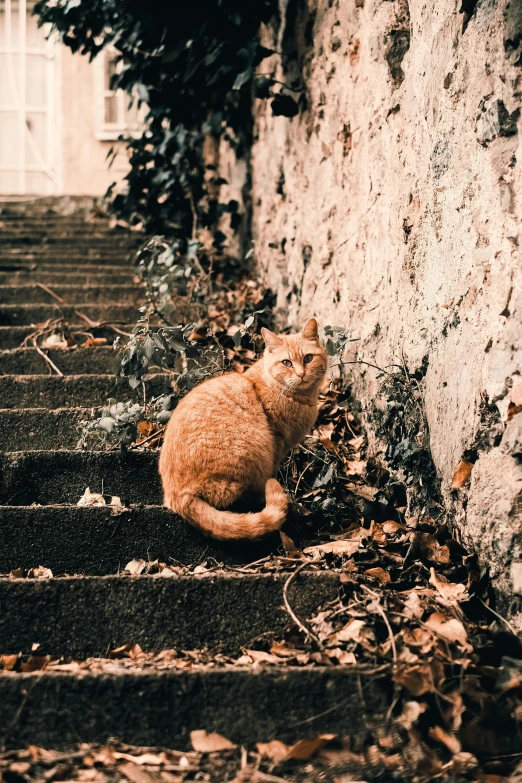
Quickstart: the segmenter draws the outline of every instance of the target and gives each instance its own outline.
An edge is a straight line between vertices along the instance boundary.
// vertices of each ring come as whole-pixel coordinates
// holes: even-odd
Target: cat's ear
[[[281,340],[275,333],[264,327],[261,329],[261,333],[266,345],[268,351],[272,351],[278,348],[283,344]]]
[[[305,324],[303,328],[301,334],[301,338],[309,340],[319,340],[318,330],[318,326],[317,322],[315,318],[310,318]]]

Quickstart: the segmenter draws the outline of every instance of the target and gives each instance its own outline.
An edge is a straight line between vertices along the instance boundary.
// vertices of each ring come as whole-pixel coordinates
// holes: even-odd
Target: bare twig
[[[397,665],[397,651],[393,632],[387,616],[383,608],[380,603],[379,595],[363,584],[359,586],[374,597],[374,599],[369,606],[380,614],[386,626],[388,632],[395,666]]]
[[[298,493],[299,486],[303,477],[308,470],[317,460],[317,458],[309,462],[301,473],[299,477],[295,487],[292,494],[297,497],[297,491]]]
[[[283,600],[288,613],[300,629],[307,637],[312,639],[316,642],[320,649],[322,649],[322,644],[319,638],[314,634],[299,620],[289,603],[287,593],[289,586],[292,581],[303,569],[309,565],[313,561],[305,561],[294,571],[292,573],[285,583],[283,590]]]
[[[65,300],[54,292],[47,286],[41,282],[37,282],[35,285],[39,287],[51,296],[57,301],[63,304],[65,303]]]
[[[100,322],[97,322],[92,320],[87,316],[81,312],[75,309],[74,313],[85,321],[90,328],[96,328],[100,326]]]
[[[39,355],[41,355],[51,368],[56,372],[58,376],[63,377],[64,375],[59,369],[52,361],[40,348],[37,344],[36,339],[33,338],[33,346]]]
[[[132,444],[129,448],[129,451],[140,447],[153,440],[157,438],[159,439],[166,429],[166,425],[158,430],[154,432],[145,439],[137,443]]]
[[[518,635],[514,627],[503,617],[489,606],[479,597],[479,601],[482,603],[485,608],[500,620],[504,623],[514,636]]]

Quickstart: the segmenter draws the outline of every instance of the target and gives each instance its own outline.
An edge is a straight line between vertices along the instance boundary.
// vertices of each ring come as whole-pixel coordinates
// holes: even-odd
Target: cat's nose
[[[302,379],[304,377],[305,373],[305,372],[304,368],[301,368],[295,367],[295,374],[296,374],[298,378]]]

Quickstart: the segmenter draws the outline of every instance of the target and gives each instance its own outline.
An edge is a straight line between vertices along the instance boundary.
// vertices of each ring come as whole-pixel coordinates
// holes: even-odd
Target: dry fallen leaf
[[[272,740],[271,742],[265,743],[257,743],[257,751],[263,756],[271,759],[277,763],[288,757],[289,746],[278,740]]]
[[[452,772],[457,773],[461,773],[470,772],[478,767],[478,759],[469,752],[462,751],[455,754],[450,763]],[[495,776],[489,775],[484,775],[480,778],[486,783],[492,783],[494,782],[490,779]],[[509,778],[514,782],[517,778]]]
[[[426,628],[415,627],[411,629],[403,628],[401,634],[405,644],[413,648],[417,652],[424,655],[430,652],[433,647],[433,636]]]
[[[434,611],[426,621],[425,625],[439,635],[451,642],[459,642],[467,651],[471,652],[472,648],[467,641],[467,633],[462,623],[456,618],[447,619],[443,614]]]
[[[392,520],[383,523],[382,528],[384,533],[388,535],[392,535],[396,533],[401,532],[405,530],[404,526]]]
[[[397,722],[404,727],[407,731],[411,730],[418,720],[421,714],[425,712],[427,708],[426,704],[422,702],[412,701],[408,701],[404,703],[401,715],[397,718]]]
[[[271,653],[280,657],[287,658],[294,657],[298,651],[294,649],[290,648],[285,644],[280,642],[274,642],[271,647],[270,650]]]
[[[96,493],[91,493],[89,488],[86,489],[83,495],[77,503],[77,506],[81,507],[102,506],[106,505],[103,495]]]
[[[138,575],[142,573],[146,570],[146,564],[145,560],[141,559],[130,560],[126,565],[124,570],[128,572],[133,575]]]
[[[9,772],[14,774],[23,776],[27,774],[31,768],[31,764],[28,762],[21,761],[17,762],[12,762],[9,766]]]
[[[361,641],[362,637],[362,632],[366,625],[365,621],[357,619],[351,619],[341,630],[334,634],[334,639],[335,643],[340,642],[356,641],[357,642]]]
[[[324,734],[314,738],[308,738],[301,740],[296,743],[288,750],[287,759],[308,760],[320,750],[325,745],[334,739],[336,735],[332,734]]]
[[[125,776],[132,783],[157,783],[158,779],[156,775],[152,774],[133,762],[128,762],[119,766],[118,767],[118,772]]]
[[[444,676],[444,670],[442,664],[437,660],[430,661],[432,662],[419,664],[397,672],[393,676],[394,680],[405,687],[412,695],[417,696],[432,692],[438,689],[439,682]]]
[[[12,671],[16,665],[17,662],[21,654],[15,654],[13,655],[0,655],[0,663],[6,671]]]
[[[68,347],[67,341],[60,335],[55,333],[48,336],[43,340],[41,344],[41,348],[46,349],[64,349]]]
[[[464,585],[445,581],[436,574],[435,570],[432,566],[430,569],[430,582],[436,589],[439,594],[447,601],[451,603],[456,603],[460,600],[464,600],[467,596],[466,589]]]
[[[145,753],[138,756],[134,756],[130,754],[121,752],[113,751],[113,757],[118,760],[126,760],[139,765],[147,765],[156,766],[168,763],[167,762],[167,757],[164,751],[159,754]]]
[[[21,663],[21,672],[28,672],[39,671],[45,669],[49,663],[52,657],[48,656],[32,656],[25,662]]]
[[[390,574],[381,567],[375,567],[365,570],[364,573],[365,575],[379,580],[383,584],[390,582],[391,578]]]
[[[439,726],[434,726],[429,729],[429,737],[443,745],[453,754],[461,753],[461,743],[455,735],[447,732]]]
[[[308,547],[304,550],[304,553],[315,557],[325,553],[330,553],[338,555],[352,556],[359,548],[359,541],[335,540],[337,541],[331,541],[324,544],[316,545]]]
[[[41,579],[45,579],[52,578],[53,574],[51,570],[42,566],[38,566],[31,569],[27,572],[27,577],[30,578]]]
[[[348,460],[344,462],[345,473],[352,476],[354,475],[358,476],[362,476],[367,466],[367,462],[364,460]]]
[[[217,733],[208,733],[204,730],[195,730],[190,733],[191,742],[195,751],[207,753],[231,749],[237,747],[230,740]]]
[[[90,337],[83,343],[83,347],[92,347],[106,345],[107,343],[107,338],[100,338]]]
[[[339,648],[325,650],[325,653],[328,657],[338,661],[339,664],[344,665],[353,665],[357,663],[356,657],[354,653],[343,650]]]
[[[110,658],[129,658],[134,660],[143,654],[143,650],[139,644],[135,644],[129,643],[113,649],[109,652]]]
[[[415,532],[412,539],[416,548],[424,559],[437,564],[447,564],[451,562],[451,557],[449,549],[446,545],[440,545],[435,536],[429,533],[421,532]]]
[[[125,512],[129,510],[129,509],[125,507],[122,503],[120,498],[116,496],[112,496],[109,504],[108,504],[111,509],[111,516],[118,516]]]
[[[470,478],[474,463],[468,461],[464,459],[462,459],[452,479],[451,488],[462,488]]]
[[[303,554],[296,546],[293,540],[281,530],[280,531],[281,542],[287,557],[298,558],[303,558]]]
[[[278,656],[273,654],[262,651],[252,650],[245,650],[245,653],[252,659],[254,663],[259,663],[276,664],[280,663]]]
[[[233,662],[237,665],[249,665],[253,662],[251,658],[247,655],[243,654],[237,659]]]
[[[403,610],[405,615],[410,618],[414,617],[418,619],[422,618],[424,612],[424,608],[418,594],[415,590],[412,590],[404,604]]]

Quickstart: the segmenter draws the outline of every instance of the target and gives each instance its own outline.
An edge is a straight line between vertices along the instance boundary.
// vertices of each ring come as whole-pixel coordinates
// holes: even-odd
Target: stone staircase
[[[0,204],[0,575],[0,653],[75,658],[101,656],[126,643],[138,643],[143,650],[208,650],[239,655],[263,634],[282,632],[292,622],[283,607],[283,589],[290,573],[242,573],[236,566],[260,559],[279,544],[271,541],[248,548],[219,546],[203,538],[162,507],[156,453],[143,451],[77,452],[78,424],[111,396],[127,400],[132,394],[127,384],[118,388],[112,373],[113,353],[111,346],[56,349],[45,351],[64,376],[58,376],[34,347],[20,347],[24,339],[36,331],[35,326],[62,315],[73,330],[115,337],[107,326],[88,327],[85,321],[133,325],[143,294],[134,279],[129,255],[136,245],[136,234],[112,228],[104,217],[91,218],[85,209],[62,215],[44,202]],[[277,738],[288,742],[327,731],[343,735],[362,725],[364,715],[382,709],[386,700],[378,685],[341,666],[212,666],[164,670],[152,667],[125,671],[0,671],[0,747],[19,747],[29,744],[63,749],[81,742],[104,742],[112,736],[130,744],[187,748],[191,730],[218,731],[235,742],[250,743]],[[288,599],[299,618],[310,617],[321,603],[337,598],[340,586],[338,573],[300,573],[288,587]],[[188,565],[215,561],[225,568],[164,578],[120,574],[132,558],[169,560]],[[129,510],[112,517],[110,507],[82,508],[75,505],[86,489],[118,496]],[[29,569],[40,565],[52,570],[52,579],[12,578],[12,569]],[[152,396],[168,389],[168,379],[160,373],[146,377],[147,393]]]

